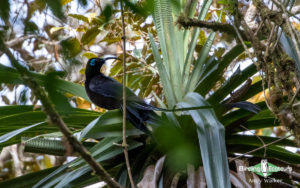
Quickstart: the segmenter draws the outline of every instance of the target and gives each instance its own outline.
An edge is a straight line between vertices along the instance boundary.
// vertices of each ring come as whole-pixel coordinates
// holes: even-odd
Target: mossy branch
[[[200,27],[213,30],[213,31],[217,31],[221,32],[226,33],[235,37],[236,39],[238,36],[233,26],[229,24],[222,23],[216,22],[211,22],[203,21],[196,19],[188,18],[183,16],[179,16],[177,23],[178,24],[186,29],[192,27]],[[239,32],[244,40],[247,40],[247,38],[242,30],[239,30]]]

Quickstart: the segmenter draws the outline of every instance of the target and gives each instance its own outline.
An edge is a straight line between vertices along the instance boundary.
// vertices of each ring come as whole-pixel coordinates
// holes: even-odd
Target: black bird
[[[120,59],[115,57],[110,57],[106,58],[93,58],[89,60],[86,66],[86,70],[85,75],[86,75],[85,86],[86,91],[91,101],[99,107],[104,108],[108,110],[117,109],[123,110],[123,100],[122,91],[123,85],[117,81],[110,77],[104,75],[100,70],[105,61],[109,59]],[[135,95],[133,91],[126,87],[126,115],[127,120],[131,122],[134,126],[147,134],[151,133],[146,126],[146,122],[154,123],[159,121],[159,117],[153,110],[159,109],[148,104],[142,99]]]
[[[122,93],[123,89],[123,85],[114,79],[104,75],[100,70],[105,61],[109,59],[120,59],[115,57],[110,57],[106,58],[93,58],[89,60],[86,66],[86,70],[85,75],[86,75],[85,88],[88,95],[92,102],[98,106],[104,108],[108,110],[117,109],[123,110],[123,97]],[[126,88],[126,116],[127,120],[131,122],[134,126],[147,134],[150,134],[150,132],[146,127],[146,123],[157,126],[165,123],[153,110],[166,112],[175,111],[173,108],[173,110],[158,108],[148,104],[142,99],[134,94],[135,93],[128,88]],[[227,110],[235,107],[237,108],[241,108],[254,113],[258,113],[260,110],[258,106],[254,104],[244,101],[239,102],[226,104],[220,104],[222,108],[222,106],[227,108]],[[199,106],[200,107],[196,109],[205,108],[211,108],[212,106],[203,107]],[[217,109],[221,107],[219,106]]]

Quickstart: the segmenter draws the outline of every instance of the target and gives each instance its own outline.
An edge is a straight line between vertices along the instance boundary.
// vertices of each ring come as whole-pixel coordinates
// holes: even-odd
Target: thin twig
[[[289,104],[290,108],[292,106],[296,98],[300,91],[300,87],[298,88],[297,89]]]
[[[270,44],[272,40],[271,40],[275,31],[276,26],[275,23],[272,27],[271,32],[269,36],[267,41],[266,50],[264,54],[264,57],[263,57],[266,62],[269,55],[269,50]]]
[[[286,9],[283,5],[283,4],[276,1],[277,0],[272,0],[276,5],[278,4],[284,13],[283,16],[286,21],[286,23],[288,27],[289,32],[292,38],[292,41],[295,47],[298,57],[300,57],[300,49],[299,49],[297,41],[295,35],[293,31],[293,29],[289,21],[289,19],[288,14]]]
[[[254,61],[253,62],[253,57],[252,55],[249,51],[245,43],[244,42],[244,41],[239,30],[236,26],[233,20],[229,17],[230,22],[231,22],[234,29],[238,37],[238,38],[246,52],[249,56],[252,61],[253,63]]]
[[[263,93],[265,100],[267,106],[270,111],[275,114],[273,111],[273,110],[270,105],[269,100],[266,96],[265,81],[263,71],[259,71],[259,73],[262,79],[262,83]],[[270,93],[270,87],[268,83],[268,90]]]
[[[259,135],[254,134],[253,135],[258,138],[263,145],[264,149],[264,157],[266,157],[266,153],[267,149],[265,142],[262,140],[263,139],[258,136]],[[250,131],[248,128],[242,125],[240,125],[241,127],[248,131]]]
[[[292,134],[287,136],[286,136],[274,141],[264,145],[264,146],[259,147],[255,149],[245,153],[230,160],[229,163],[231,163],[231,162],[244,156],[250,154],[259,150],[263,148],[267,147],[280,141],[288,138],[291,136],[292,136]]]
[[[258,33],[262,27],[264,23],[262,20],[259,25],[254,34],[254,36],[257,36]]]
[[[44,88],[43,88],[32,78],[31,73],[16,60],[14,56],[11,52],[5,45],[1,40],[0,42],[0,48],[8,57],[12,64],[17,70],[20,74],[24,82],[33,92],[36,97],[39,98],[43,106],[43,110],[52,124],[57,126],[63,134],[74,151],[78,152],[83,159],[87,162],[94,171],[101,181],[105,181],[109,187],[116,188],[122,187],[114,180],[112,178],[105,170],[91,155],[82,144],[82,143],[77,140],[67,126],[55,109],[52,102],[48,97]]]
[[[124,71],[123,78],[123,140],[122,145],[126,163],[128,174],[131,185],[132,188],[136,187],[135,186],[134,182],[132,177],[131,170],[128,153],[128,146],[126,140],[126,34],[125,30],[124,13],[123,1],[121,0],[121,12],[122,28],[123,34],[122,38],[123,42],[123,73]]]

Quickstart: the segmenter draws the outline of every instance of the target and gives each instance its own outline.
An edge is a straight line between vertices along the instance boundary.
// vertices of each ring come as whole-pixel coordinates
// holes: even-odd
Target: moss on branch
[[[177,21],[177,25],[178,24],[182,27],[187,28],[185,29],[192,27],[199,27],[214,30],[212,31],[217,31],[226,33],[233,36],[237,38],[238,36],[233,26],[229,24],[222,23],[216,22],[211,22],[203,21],[196,19],[189,18],[182,16],[180,16]],[[239,30],[239,32],[244,40],[247,40],[247,38],[242,30]]]

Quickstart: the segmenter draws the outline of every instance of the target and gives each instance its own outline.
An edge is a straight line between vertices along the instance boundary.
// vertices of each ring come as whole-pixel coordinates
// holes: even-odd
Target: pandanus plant
[[[257,72],[255,65],[251,64],[243,70],[238,69],[219,86],[217,86],[223,78],[223,74],[233,61],[245,51],[241,44],[237,44],[218,59],[209,53],[217,32],[210,33],[200,51],[196,47],[201,29],[185,30],[174,26],[174,20],[183,12],[184,4],[173,4],[167,0],[155,0],[153,16],[157,37],[149,32],[149,38],[156,67],[159,73],[160,82],[163,88],[163,98],[152,92],[155,99],[161,108],[191,108],[205,106],[211,106],[211,108],[197,109],[174,112],[160,112],[161,117],[169,123],[160,126],[155,129],[151,138],[129,124],[126,131],[127,136],[129,156],[134,180],[139,186],[167,187],[187,184],[192,187],[196,185],[191,179],[195,174],[200,175],[204,171],[207,187],[230,187],[230,183],[236,185],[244,180],[229,168],[228,158],[233,157],[238,153],[242,154],[272,142],[277,138],[264,136],[259,139],[255,136],[239,134],[241,132],[277,126],[277,122],[263,102],[257,103],[260,109],[244,101],[249,99],[262,91],[261,80],[253,84],[249,78]],[[100,114],[94,111],[70,108],[66,108],[63,94],[68,93],[89,100],[82,86],[62,80],[55,75],[44,75],[31,72],[32,77],[45,87],[68,126],[76,130],[78,137],[96,160],[107,170],[112,177],[125,187],[129,187],[127,171],[122,148],[116,144],[122,142],[122,114],[117,110],[108,111]],[[21,142],[21,137],[25,135],[32,138],[23,138],[26,151],[59,155],[65,155],[65,149],[59,140],[48,139],[51,137],[60,137],[56,128],[45,122],[45,116],[38,107],[26,106],[6,106],[0,107],[0,126],[1,130],[0,143],[0,148]],[[53,167],[0,183],[0,186],[27,187],[76,187],[88,185],[98,182],[98,178],[94,176],[90,167],[80,157],[59,167]],[[250,154],[256,157],[267,157],[284,161],[293,164],[300,163],[300,156],[286,150],[282,146],[295,146],[293,142],[286,139],[271,145],[266,149],[257,150]],[[0,65],[0,79],[2,83],[17,84],[23,84],[19,73],[14,69]],[[212,1],[204,1],[198,13],[198,20],[204,20]],[[193,17],[196,10],[196,4],[192,4],[188,16]],[[144,178],[144,174],[153,178],[151,182]],[[94,139],[98,142],[87,142],[86,139]],[[41,135],[45,133],[53,133],[49,135]],[[193,170],[200,166],[199,171]],[[237,178],[229,179],[230,175]]]

